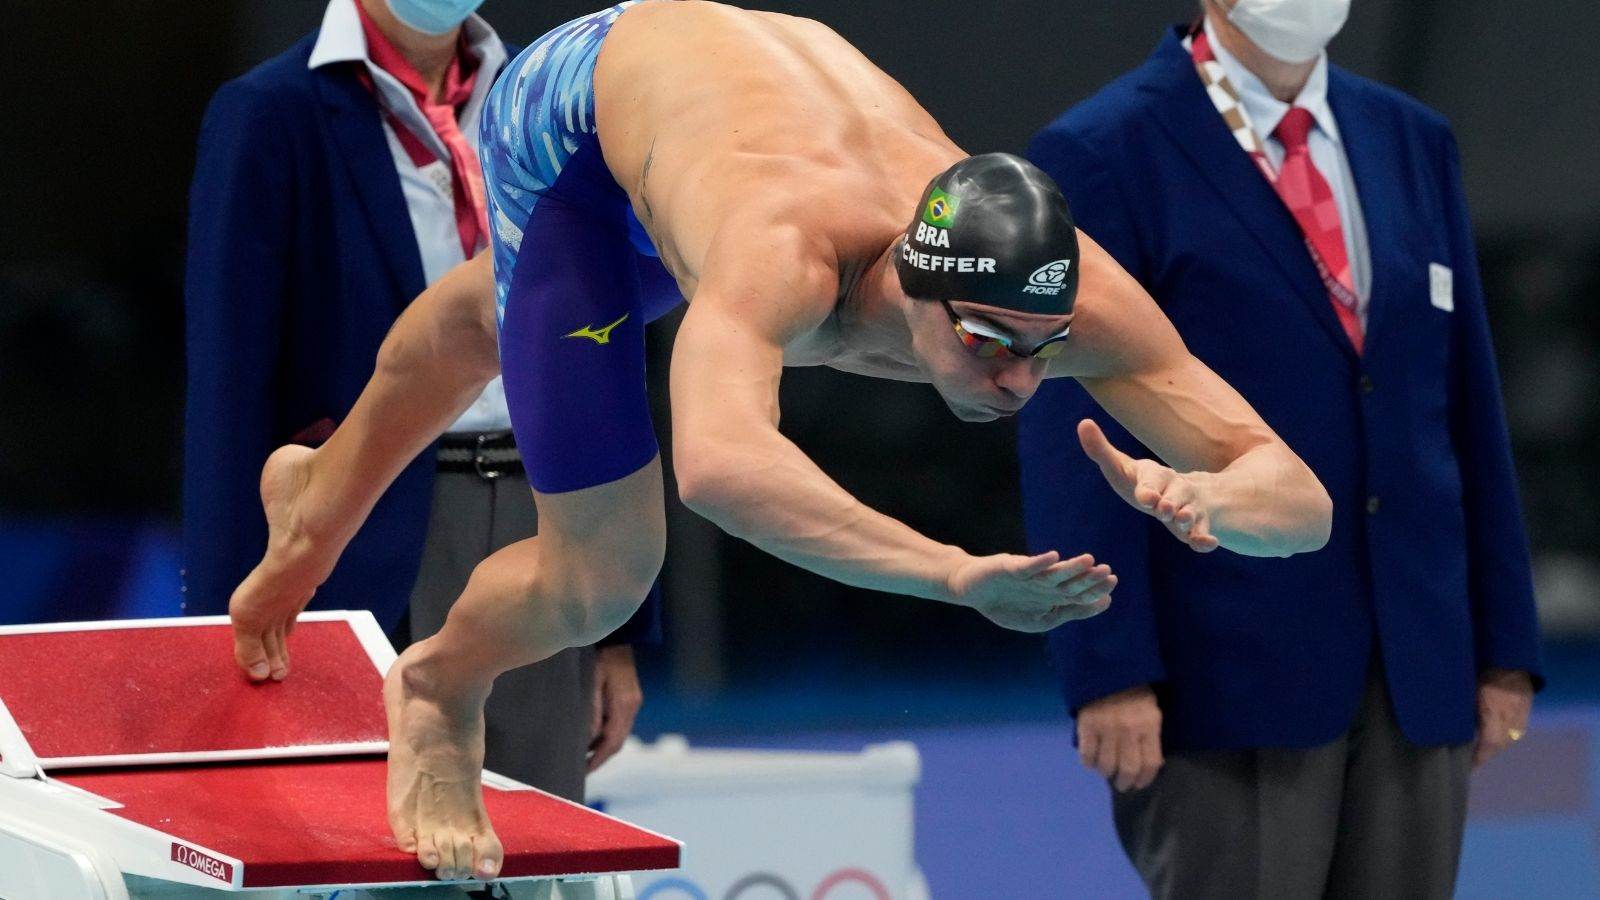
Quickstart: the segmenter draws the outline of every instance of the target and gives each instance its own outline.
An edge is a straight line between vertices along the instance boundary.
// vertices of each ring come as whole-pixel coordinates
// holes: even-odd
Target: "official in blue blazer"
[[[482,0],[331,0],[319,30],[218,91],[204,118],[191,197],[186,289],[188,381],[185,439],[185,610],[191,614],[224,614],[232,591],[263,556],[267,535],[258,488],[263,461],[280,444],[320,442],[349,410],[372,372],[379,344],[398,315],[433,280],[487,243],[475,123],[489,87],[510,56],[496,33],[472,12]],[[475,564],[492,550],[533,534],[536,516],[497,379],[440,445],[413,462],[384,496],[311,603],[314,608],[368,609],[401,642],[436,632]],[[579,649],[502,677],[488,708],[487,765],[553,792],[581,800],[585,773],[621,747],[641,700],[629,643],[656,638],[659,605],[655,598],[601,650]]]
[[[1329,65],[1323,48],[1345,20],[1345,0],[1203,0],[1203,19],[1166,35],[1148,61],[1054,121],[1034,138],[1029,155],[1064,189],[1079,224],[1151,292],[1193,352],[1246,398],[1319,476],[1335,503],[1332,537],[1323,551],[1280,560],[1194,553],[1115,495],[1078,449],[1073,423],[1100,412],[1075,382],[1048,382],[1020,415],[1020,451],[1027,527],[1033,551],[1093,552],[1120,576],[1109,612],[1051,633],[1050,645],[1085,763],[1111,779],[1114,818],[1124,847],[1155,897],[1449,897],[1458,865],[1469,769],[1522,737],[1541,663],[1528,551],[1455,141],[1444,119],[1407,96]],[[1119,447],[1139,444],[1114,424],[1106,433]]]

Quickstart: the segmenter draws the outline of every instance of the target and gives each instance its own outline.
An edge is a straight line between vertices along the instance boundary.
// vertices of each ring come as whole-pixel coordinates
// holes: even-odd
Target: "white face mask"
[[[1303,63],[1316,58],[1342,27],[1349,13],[1350,0],[1239,0],[1227,13],[1228,20],[1265,53],[1285,63]]]

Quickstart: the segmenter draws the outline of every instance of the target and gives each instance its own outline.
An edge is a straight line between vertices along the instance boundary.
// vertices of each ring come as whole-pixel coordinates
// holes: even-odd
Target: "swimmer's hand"
[[[260,490],[269,529],[267,549],[263,559],[231,595],[229,607],[235,642],[235,660],[252,681],[282,680],[289,672],[287,641],[298,616],[336,564],[342,543],[316,538],[317,530],[309,521],[301,502],[309,476],[310,448],[292,445],[275,450],[264,466]]]
[[[1078,424],[1078,436],[1085,452],[1099,467],[1106,480],[1121,498],[1136,509],[1161,521],[1171,534],[1197,552],[1206,553],[1216,549],[1220,542],[1211,532],[1211,519],[1200,473],[1182,474],[1154,460],[1133,458],[1114,447],[1094,420],[1084,419]]]
[[[1063,561],[1055,551],[1031,557],[1007,554],[965,558],[951,573],[947,581],[954,602],[974,608],[997,625],[1021,632],[1045,632],[1066,622],[1099,614],[1108,607],[1116,579],[1107,565],[1097,565],[1088,553]]]

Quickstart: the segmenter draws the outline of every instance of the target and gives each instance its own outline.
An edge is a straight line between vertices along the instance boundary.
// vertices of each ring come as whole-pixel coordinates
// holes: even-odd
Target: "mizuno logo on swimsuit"
[[[625,314],[613,322],[601,328],[597,329],[587,325],[562,337],[567,338],[589,338],[599,345],[609,344],[612,330],[626,320],[630,314]]]
[[[1024,293],[1055,296],[1059,294],[1063,289],[1072,259],[1062,259],[1047,263],[1034,271],[1030,276],[1028,285],[1023,289]]]
[[[901,255],[905,262],[918,269],[931,272],[951,271],[964,272],[994,273],[996,269],[996,259],[988,257],[960,257],[923,253],[913,249],[910,242],[902,242]]]

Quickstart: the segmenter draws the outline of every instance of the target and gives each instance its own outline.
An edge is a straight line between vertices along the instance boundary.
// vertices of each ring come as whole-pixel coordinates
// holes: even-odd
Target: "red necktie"
[[[464,256],[471,258],[481,241],[488,239],[485,190],[478,156],[459,127],[456,110],[471,97],[477,74],[471,67],[476,62],[462,49],[449,64],[438,101],[432,103],[426,82],[404,56],[369,19],[361,5],[357,3],[367,41],[369,58],[408,89],[435,133],[449,151],[456,222]],[[389,117],[407,151],[419,166],[428,164],[435,156],[422,142],[409,132],[395,115]]]
[[[1272,134],[1285,149],[1285,157],[1274,181],[1276,191],[1299,225],[1309,245],[1329,293],[1337,317],[1355,349],[1360,354],[1363,344],[1363,330],[1355,305],[1355,295],[1338,206],[1328,183],[1314,164],[1309,151],[1308,136],[1314,122],[1312,114],[1304,108],[1293,107],[1285,115]]]

